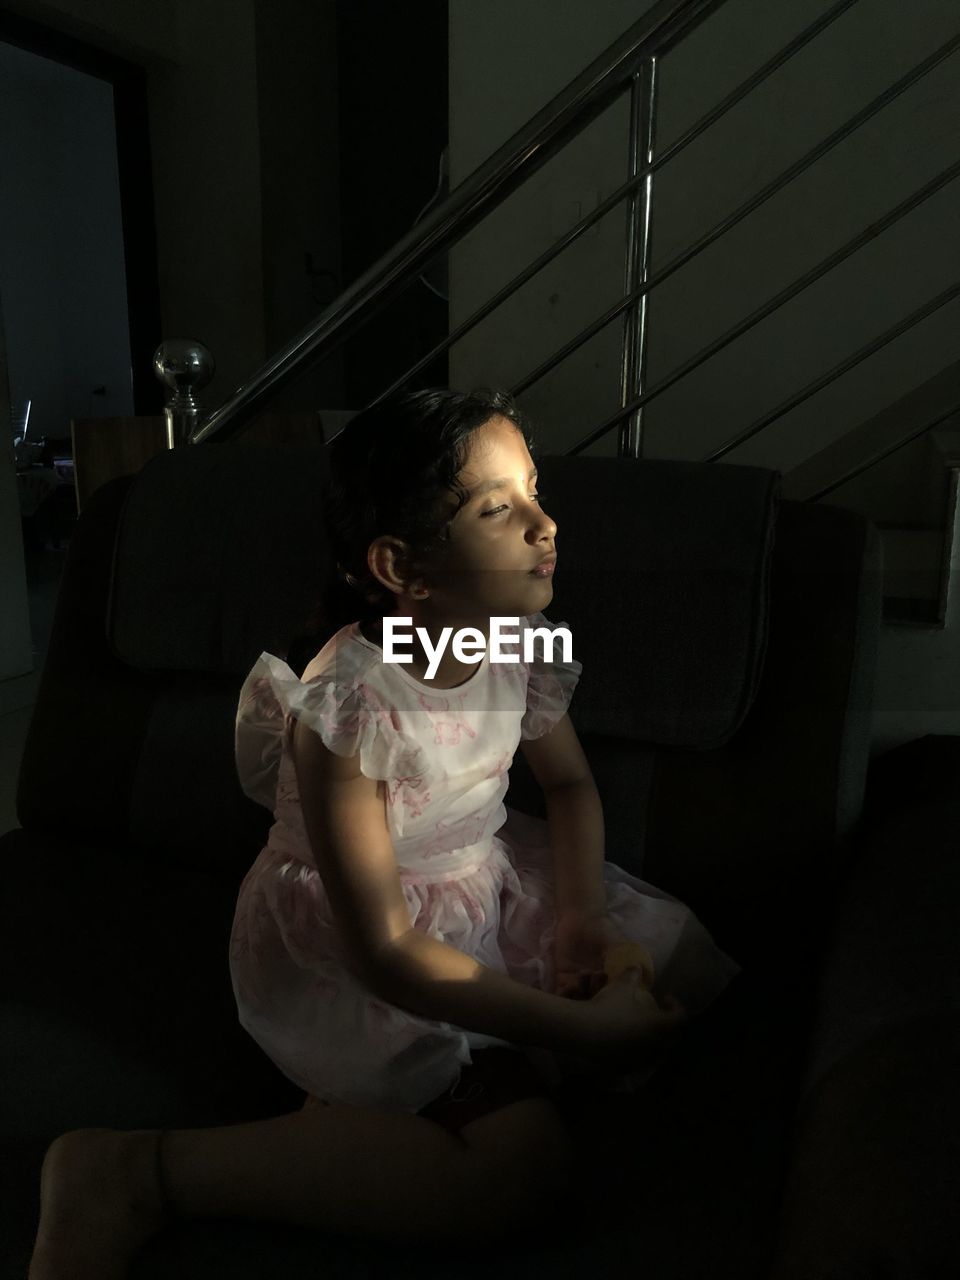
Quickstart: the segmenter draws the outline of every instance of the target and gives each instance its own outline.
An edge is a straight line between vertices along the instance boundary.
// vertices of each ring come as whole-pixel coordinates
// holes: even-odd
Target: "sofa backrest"
[[[869,709],[879,621],[879,538],[869,521],[840,509],[780,501],[778,473],[759,468],[656,460],[550,457],[538,459],[545,507],[557,522],[558,567],[549,619],[569,623],[584,671],[571,711],[604,802],[608,859],[683,897],[705,914],[749,928],[750,912],[741,910],[767,881],[782,894],[792,874],[823,857],[858,814],[869,747]],[[326,451],[289,446],[180,448],[154,457],[138,475],[111,481],[89,499],[73,536],[21,774],[18,808],[21,823],[115,844],[131,857],[171,859],[241,875],[263,842],[272,817],[240,792],[232,756],[236,700],[243,678],[263,649],[281,656],[333,569],[319,506]],[[518,751],[506,803],[542,814],[542,805]]]

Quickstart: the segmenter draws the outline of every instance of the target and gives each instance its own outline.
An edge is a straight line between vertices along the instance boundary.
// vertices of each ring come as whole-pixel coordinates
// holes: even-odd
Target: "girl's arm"
[[[292,735],[291,749],[304,823],[316,866],[329,898],[341,942],[357,974],[366,982],[375,982],[381,954],[411,929],[410,914],[402,889],[386,817],[386,798],[383,784],[362,774],[359,754],[343,757],[329,750],[316,732],[297,719]]]
[[[413,928],[384,955],[377,987],[382,998],[421,1016],[521,1044],[558,1050],[588,1049],[594,1036],[587,1004],[544,992],[516,981],[485,966],[464,953]]]
[[[589,1042],[587,1006],[521,984],[490,969],[455,948],[413,928],[403,892],[388,827],[382,786],[360,772],[359,756],[341,757],[330,751],[315,732],[297,720],[292,739],[292,753],[306,830],[346,951],[363,981],[381,998],[419,1015],[519,1043],[552,1048],[574,1048]]]
[[[553,851],[557,915],[606,911],[606,890],[603,876],[605,845],[605,834],[601,801],[587,761],[569,716],[565,713],[551,730],[539,738],[520,741],[520,747],[534,776],[544,792],[551,846]]]

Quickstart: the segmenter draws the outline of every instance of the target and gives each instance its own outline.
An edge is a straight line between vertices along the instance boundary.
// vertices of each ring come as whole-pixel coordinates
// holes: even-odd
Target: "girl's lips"
[[[536,576],[545,577],[550,576],[553,574],[555,567],[555,560],[538,566],[530,572]]]

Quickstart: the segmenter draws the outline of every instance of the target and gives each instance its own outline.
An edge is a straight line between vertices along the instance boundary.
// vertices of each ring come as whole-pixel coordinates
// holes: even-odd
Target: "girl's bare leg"
[[[532,1099],[507,1106],[466,1126],[459,1136],[418,1115],[344,1105],[308,1104],[301,1110],[262,1121],[203,1129],[164,1131],[159,1172],[157,1162],[158,1130],[80,1129],[57,1138],[46,1154],[41,1183],[41,1218],[28,1280],[121,1280],[143,1242],[177,1217],[233,1217],[293,1224],[396,1241],[455,1238],[474,1228],[487,1235],[515,1226],[522,1212],[537,1208],[537,1190],[546,1209],[568,1172],[569,1142],[554,1107],[544,1099]]]

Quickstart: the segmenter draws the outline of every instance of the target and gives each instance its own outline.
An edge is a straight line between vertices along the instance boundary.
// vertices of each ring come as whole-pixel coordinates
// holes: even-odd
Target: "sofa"
[[[869,1130],[870,1111],[901,1095],[898,1070],[926,1091],[938,1077],[944,1041],[957,1048],[948,999],[909,976],[909,961],[935,916],[942,958],[951,953],[949,882],[957,873],[932,831],[960,768],[956,751],[944,767],[943,795],[905,803],[889,826],[900,748],[871,808],[870,720],[881,613],[882,559],[877,528],[856,513],[782,499],[777,471],[680,461],[548,456],[537,460],[561,555],[548,617],[569,624],[584,671],[570,710],[604,803],[608,859],[685,900],[743,970],[713,1006],[686,1025],[649,1081],[632,1094],[583,1086],[574,1112],[584,1153],[582,1188],[563,1236],[531,1226],[506,1242],[466,1240],[453,1258],[448,1244],[401,1246],[277,1224],[209,1219],[175,1223],[142,1249],[132,1277],[489,1276],[599,1277],[641,1273],[652,1279],[900,1275],[899,1270],[864,1270],[878,1214],[894,1255],[930,1210],[922,1171],[913,1174],[916,1212],[887,1221],[883,1133]],[[227,963],[228,938],[239,883],[264,842],[273,816],[239,789],[233,739],[238,688],[262,650],[283,656],[332,568],[318,496],[327,458],[323,447],[209,444],[160,453],[137,474],[108,480],[85,504],[70,545],[17,787],[18,828],[0,837],[4,878],[3,1101],[5,1274],[23,1278],[38,1218],[40,1164],[49,1141],[68,1129],[212,1126],[254,1120],[299,1108],[305,1098],[239,1026]],[[542,801],[518,752],[506,804],[542,816]],[[930,812],[908,861],[899,861],[914,810]],[[856,1187],[856,1219],[824,1202]],[[890,913],[908,899],[908,934],[898,934]],[[913,867],[939,867],[935,881],[916,884]],[[957,1105],[942,1087],[937,1101],[952,1117]],[[888,913],[877,972],[877,922]],[[903,1144],[907,1118],[890,1140]]]

